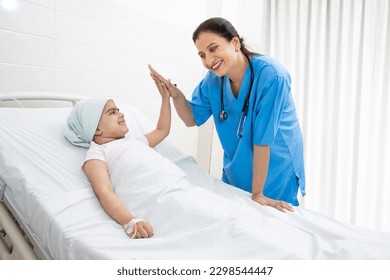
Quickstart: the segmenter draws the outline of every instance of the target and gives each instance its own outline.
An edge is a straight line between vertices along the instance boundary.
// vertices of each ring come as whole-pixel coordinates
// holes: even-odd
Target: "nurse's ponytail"
[[[215,18],[210,18],[201,23],[196,29],[193,33],[192,38],[194,43],[198,38],[201,33],[205,32],[209,32],[214,33],[224,38],[229,42],[235,37],[239,38],[241,49],[240,47],[241,52],[247,55],[253,55],[257,54],[247,49],[244,43],[244,38],[240,37],[238,33],[232,24],[227,20],[223,18],[219,17],[213,17]]]

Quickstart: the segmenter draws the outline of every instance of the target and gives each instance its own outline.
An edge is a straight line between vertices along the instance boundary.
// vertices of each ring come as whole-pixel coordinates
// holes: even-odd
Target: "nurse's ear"
[[[241,49],[241,43],[239,37],[236,36],[232,38],[231,43],[233,46],[236,52],[239,52]]]

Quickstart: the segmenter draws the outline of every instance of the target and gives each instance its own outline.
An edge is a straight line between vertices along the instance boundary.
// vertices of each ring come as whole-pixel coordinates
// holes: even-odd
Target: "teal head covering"
[[[105,98],[93,98],[82,100],[75,105],[69,115],[65,127],[64,131],[64,135],[70,143],[74,144],[73,145],[85,148],[89,148],[90,144],[92,141],[97,128],[102,113],[105,105],[111,99]]]

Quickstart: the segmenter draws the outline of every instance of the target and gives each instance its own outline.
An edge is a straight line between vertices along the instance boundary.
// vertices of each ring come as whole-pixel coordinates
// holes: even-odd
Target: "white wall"
[[[208,5],[206,0],[187,1],[173,0],[146,0],[140,1],[108,0],[0,0],[0,92],[25,91],[53,91],[90,96],[112,96],[120,102],[134,104],[153,120],[157,120],[160,103],[159,93],[149,75],[147,64],[151,64],[162,73],[177,83],[186,95],[190,96],[194,88],[203,76],[204,71],[192,40],[192,33],[198,24],[205,19]],[[174,114],[172,132],[169,138],[186,152],[196,156],[198,128],[186,129],[173,110]]]

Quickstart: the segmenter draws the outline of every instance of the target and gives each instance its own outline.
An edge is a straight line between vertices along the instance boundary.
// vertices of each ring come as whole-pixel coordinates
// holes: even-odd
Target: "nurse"
[[[192,100],[187,100],[182,92],[150,66],[151,77],[165,83],[168,88],[178,115],[188,127],[203,124],[212,116],[224,152],[222,176],[223,181],[251,193],[252,199],[262,205],[267,205],[284,212],[294,210],[290,205],[298,206],[298,190],[305,196],[305,179],[303,155],[303,141],[296,111],[291,92],[291,80],[289,74],[283,66],[273,58],[249,51],[245,46],[243,40],[230,22],[223,18],[210,18],[200,24],[193,34],[193,39],[202,62],[208,73],[195,89],[192,95]]]

